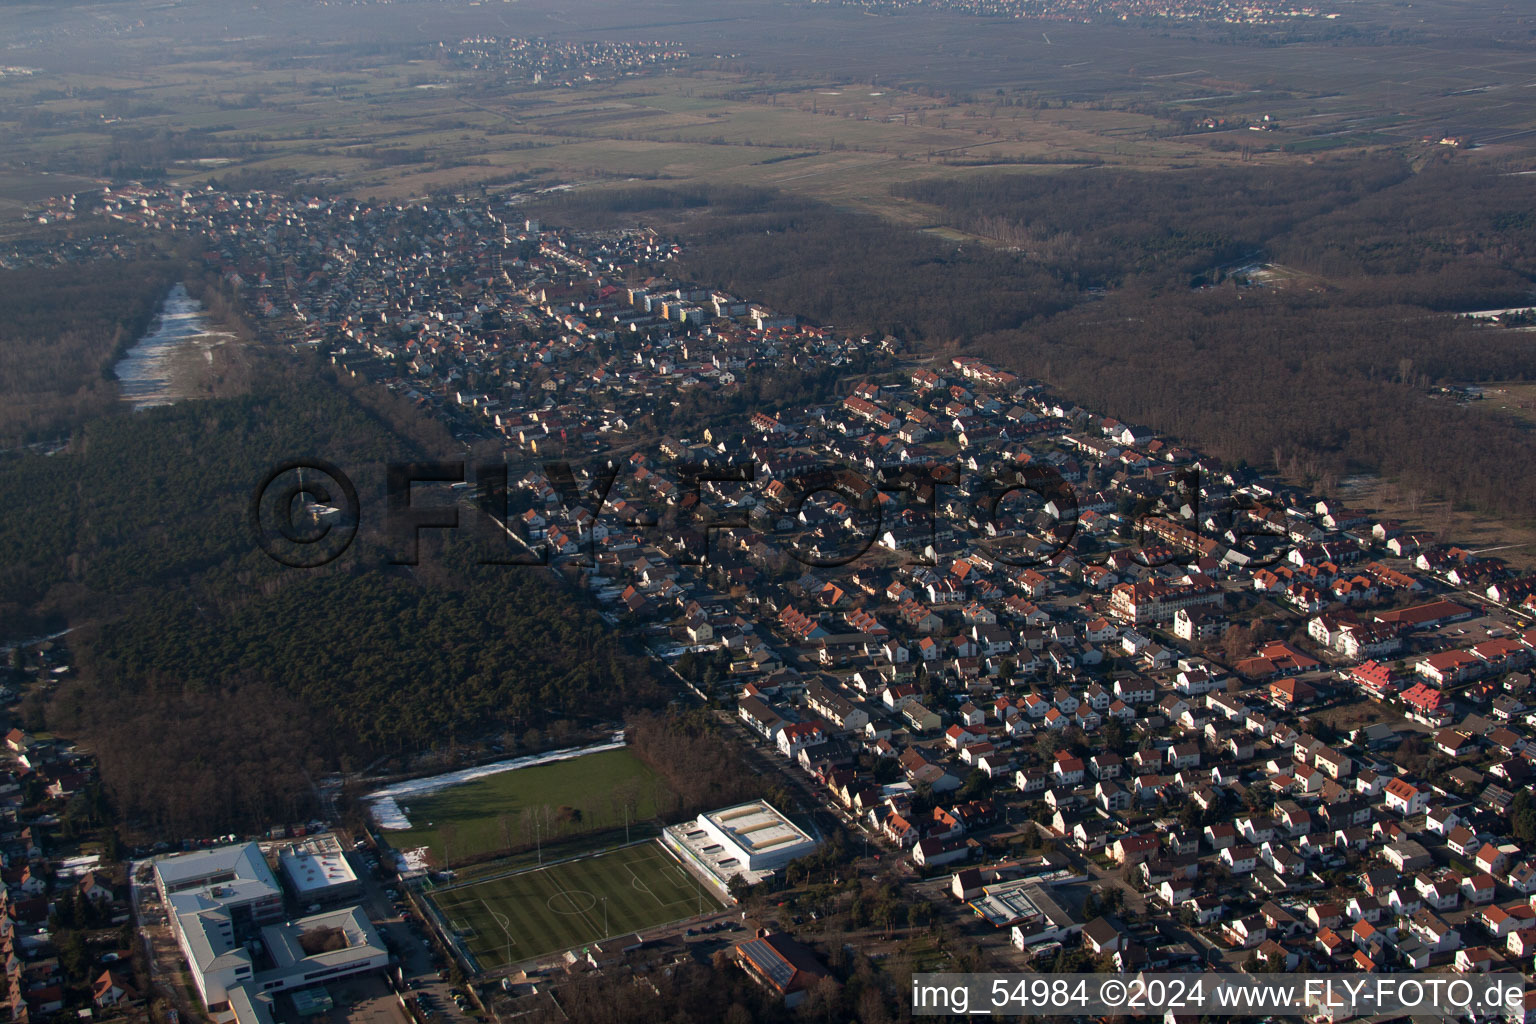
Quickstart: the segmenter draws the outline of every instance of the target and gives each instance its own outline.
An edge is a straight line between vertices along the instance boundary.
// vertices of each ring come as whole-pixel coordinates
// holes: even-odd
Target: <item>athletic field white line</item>
[[[659,906],[664,908],[687,904],[690,900],[691,892],[670,900],[662,900],[648,884],[641,880],[639,876],[634,870],[633,866],[625,864],[632,877],[632,887],[651,895],[657,902]],[[670,882],[662,872],[661,880]],[[667,865],[660,865],[664,868]]]
[[[578,912],[592,930],[600,932],[596,938],[604,938],[595,922],[589,917],[584,909],[579,908],[563,885],[555,880],[551,882],[556,888],[558,895],[564,895],[566,899]],[[595,895],[583,889],[589,896]]]
[[[514,946],[518,945],[517,941],[511,936],[510,927],[510,920],[507,915],[492,908],[486,900],[480,899],[481,904],[503,930],[509,945]]]
[[[639,877],[629,865],[624,865],[632,877],[632,888],[638,891],[651,895],[653,899],[657,902],[659,907],[664,907],[668,905],[661,900]]]
[[[660,879],[674,886],[679,893],[679,897],[673,903],[687,902],[695,896],[698,886],[692,876],[669,854],[652,852],[646,861],[654,866]]]
[[[660,909],[672,912],[693,907],[703,889],[672,855],[662,850],[644,848],[650,840],[502,875],[463,883],[453,890],[470,890],[483,887],[497,890],[497,904],[527,898],[529,894],[507,891],[507,882],[514,877],[527,876],[537,889],[547,893],[546,903],[555,896],[563,896],[574,913],[560,916],[578,916],[593,933],[601,931],[594,917],[595,901],[591,910],[580,907],[574,896],[576,892],[599,899],[590,889],[568,889],[560,879],[561,868],[587,860],[612,856],[631,874],[631,888],[651,895]],[[487,898],[452,891],[460,899],[442,900],[451,893],[434,894],[434,898],[443,914],[460,913],[477,902],[510,939],[510,918],[492,908]],[[639,875],[637,867],[643,868],[662,885],[673,890],[675,899],[663,899],[651,885]],[[505,946],[476,931],[468,939],[494,956],[490,946]],[[709,901],[713,910],[719,902],[711,893]],[[512,938],[513,947],[522,945]],[[535,882],[536,876],[546,876]]]

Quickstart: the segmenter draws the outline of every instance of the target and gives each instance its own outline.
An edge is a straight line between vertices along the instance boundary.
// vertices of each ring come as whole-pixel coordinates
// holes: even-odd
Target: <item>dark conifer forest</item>
[[[272,358],[267,379],[249,395],[105,416],[85,424],[66,453],[6,455],[0,493],[8,512],[0,526],[0,559],[12,569],[0,579],[0,611],[11,623],[36,616],[38,629],[89,622],[71,641],[80,672],[31,723],[85,736],[100,753],[105,782],[126,819],[183,834],[292,818],[313,800],[312,774],[371,758],[450,746],[518,721],[531,724],[551,716],[596,721],[657,700],[651,669],[546,569],[481,565],[464,547],[423,545],[431,555],[418,567],[390,566],[381,535],[383,465],[421,451],[317,367]],[[357,475],[367,524],[351,551],[325,568],[295,569],[276,564],[257,548],[246,525],[246,503],[256,482],[278,461],[319,456]]]

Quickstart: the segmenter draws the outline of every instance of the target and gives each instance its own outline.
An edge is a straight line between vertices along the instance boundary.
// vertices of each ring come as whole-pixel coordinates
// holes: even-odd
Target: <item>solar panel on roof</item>
[[[754,939],[742,945],[742,952],[780,988],[787,988],[796,970],[773,947],[761,939]]]

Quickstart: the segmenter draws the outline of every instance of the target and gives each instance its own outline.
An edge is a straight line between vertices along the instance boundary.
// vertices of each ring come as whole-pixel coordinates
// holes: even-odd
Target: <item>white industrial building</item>
[[[724,891],[731,878],[738,875],[754,884],[796,859],[812,853],[818,842],[765,801],[754,801],[724,809],[700,814],[694,823],[672,826],[664,834],[665,843],[680,855],[684,861],[708,875],[717,890]]]
[[[1049,941],[1063,941],[1080,932],[1084,924],[1052,897],[1048,891],[1032,877],[985,886],[980,895],[967,902],[974,912],[997,928],[1010,928],[1012,943],[1019,949]]]
[[[336,837],[328,833],[320,836],[308,838],[280,851],[278,861],[286,884],[301,906],[332,903],[358,898],[361,893],[361,883]]]

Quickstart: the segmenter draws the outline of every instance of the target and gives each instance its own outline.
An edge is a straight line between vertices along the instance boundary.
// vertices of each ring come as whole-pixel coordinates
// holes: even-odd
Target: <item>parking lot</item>
[[[401,887],[381,878],[379,860],[371,849],[354,847],[354,853],[363,887],[363,907],[398,961],[408,997],[414,999],[424,1021],[462,1024],[477,1015],[465,993],[449,985],[447,963],[438,959],[430,944],[425,925],[410,907]]]
[[[328,1015],[329,1024],[411,1024],[394,991],[383,978],[375,976],[347,980],[327,986],[336,1006]]]

